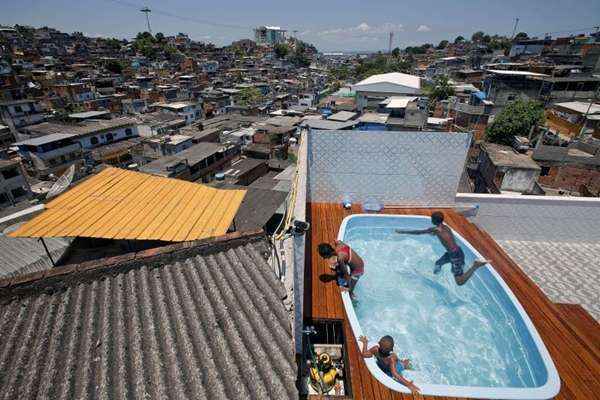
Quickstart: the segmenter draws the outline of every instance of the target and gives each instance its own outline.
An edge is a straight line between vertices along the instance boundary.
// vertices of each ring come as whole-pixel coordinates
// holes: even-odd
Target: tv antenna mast
[[[388,49],[388,53],[391,54],[392,48],[392,43],[394,34],[393,32],[389,32],[389,38]]]
[[[512,36],[511,34],[511,39],[514,39],[516,31],[518,26],[519,20],[518,16],[516,19],[515,17],[515,23],[513,29]]]
[[[148,32],[151,33],[152,33],[150,25],[149,14],[151,13],[151,9],[150,9],[146,6],[139,11],[143,13],[146,15],[146,16]]]

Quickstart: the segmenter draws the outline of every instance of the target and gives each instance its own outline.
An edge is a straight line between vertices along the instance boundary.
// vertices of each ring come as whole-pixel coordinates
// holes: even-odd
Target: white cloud
[[[362,38],[366,36],[371,37],[377,37],[390,32],[401,31],[403,30],[403,25],[391,23],[388,22],[375,25],[370,25],[366,22],[362,22],[356,26],[343,28],[335,28],[317,32],[317,35],[324,36],[345,38],[352,37],[358,37]]]
[[[426,25],[419,25],[417,29],[417,32],[427,32],[431,31],[431,28]]]

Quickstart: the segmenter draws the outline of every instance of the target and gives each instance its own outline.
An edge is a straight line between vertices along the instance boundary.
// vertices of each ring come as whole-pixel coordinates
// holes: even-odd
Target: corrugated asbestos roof
[[[35,272],[52,268],[52,264],[45,251],[42,244],[36,239],[24,238],[11,238],[0,233],[0,278],[3,277]],[[70,240],[65,238],[51,238],[45,241],[54,261],[57,261],[69,246]]]
[[[295,382],[296,374],[290,321],[283,303],[285,290],[265,261],[266,244],[263,240],[253,239],[200,250],[195,246],[164,258],[136,258],[129,262],[27,283],[0,291],[0,393],[11,399],[284,399],[298,398]]]
[[[106,169],[46,204],[46,211],[8,235],[14,237],[89,237],[113,239],[179,241],[194,240],[222,235],[226,233],[245,195],[245,190],[221,190],[185,181],[160,177],[114,168]]]

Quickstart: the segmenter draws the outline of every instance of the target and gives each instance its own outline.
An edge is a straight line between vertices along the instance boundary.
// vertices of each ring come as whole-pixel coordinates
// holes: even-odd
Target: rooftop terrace
[[[600,383],[596,378],[600,372],[600,343],[597,339],[599,330],[598,323],[576,308],[554,304],[533,281],[508,255],[489,234],[468,221],[465,217],[449,209],[439,209],[445,213],[447,223],[473,245],[486,257],[509,286],[525,309],[541,336],[553,359],[561,379],[561,390],[556,399],[592,399],[600,392]],[[322,241],[332,242],[337,236],[342,219],[349,215],[362,212],[361,207],[355,206],[350,210],[345,210],[340,204],[312,203],[308,205],[309,220],[312,227],[307,238],[307,250],[305,276],[305,318],[309,320],[339,320],[343,322],[344,341],[351,385],[351,399],[363,399],[396,400],[400,399],[457,400],[453,397],[434,397],[404,394],[390,390],[374,378],[366,367],[347,319],[339,290],[335,282],[323,283],[323,276],[331,273],[330,269],[316,252],[316,245]],[[385,214],[406,214],[429,215],[437,209],[415,208],[383,209]],[[591,335],[586,334],[586,329],[590,329]]]

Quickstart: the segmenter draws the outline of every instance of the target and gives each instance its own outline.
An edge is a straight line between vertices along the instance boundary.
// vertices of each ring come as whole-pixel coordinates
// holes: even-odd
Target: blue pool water
[[[350,219],[347,223],[343,238],[365,261],[365,274],[357,284],[354,307],[360,326],[371,342],[376,342],[383,335],[391,335],[395,340],[395,353],[412,360],[415,370],[404,372],[405,376],[429,384],[464,386],[528,388],[542,386],[547,380],[547,370],[528,329],[516,308],[500,284],[486,267],[480,268],[466,285],[457,286],[450,271],[450,265],[445,265],[439,275],[433,275],[434,262],[446,251],[437,239],[430,235],[400,235],[393,232],[395,228],[421,229],[432,226],[427,218],[392,217],[388,218],[363,216]],[[466,270],[476,258],[472,251],[456,237],[466,256]]]

